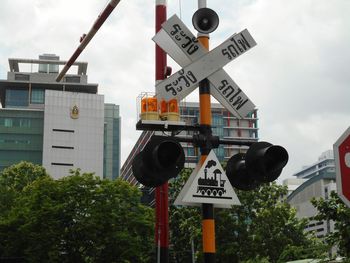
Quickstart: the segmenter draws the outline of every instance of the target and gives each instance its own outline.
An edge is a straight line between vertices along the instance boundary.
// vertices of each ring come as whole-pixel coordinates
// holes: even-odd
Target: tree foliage
[[[216,254],[217,262],[285,262],[289,260],[308,258],[319,258],[327,250],[315,239],[308,235],[303,231],[308,221],[304,220],[299,220],[296,216],[296,211],[281,198],[287,194],[287,188],[273,184],[268,185],[264,185],[253,191],[243,191],[235,190],[242,206],[234,206],[230,209],[215,209],[216,241]],[[179,207],[171,206],[170,215],[170,222],[172,230],[172,237],[171,241],[177,254],[178,262],[190,262],[190,241],[194,239],[196,246],[197,256],[201,258],[201,213],[200,209],[193,207]],[[174,200],[181,189],[190,173],[187,169],[184,173],[171,183],[170,191],[171,195],[171,200]],[[307,253],[303,249],[308,248]],[[298,253],[303,250],[304,254]]]
[[[170,206],[169,217],[170,239],[172,246],[171,245],[170,256],[174,262],[192,262],[192,241],[195,246],[194,250],[197,258],[201,256],[201,210],[197,207],[186,207],[174,206],[173,204],[182,187],[189,177],[192,171],[191,169],[184,169],[176,179],[170,182],[169,187],[169,200]]]
[[[326,239],[329,245],[333,246],[337,246],[339,250],[339,254],[348,258],[350,258],[350,209],[342,201],[334,191],[331,191],[329,199],[326,200],[322,198],[318,199],[318,200],[314,198],[311,202],[317,208],[318,212],[314,220],[333,220],[335,223],[335,231],[329,234]]]
[[[71,171],[71,175],[58,180],[54,180],[48,176],[40,176],[30,183],[23,187],[19,187],[16,197],[11,208],[7,214],[0,217],[0,255],[4,258],[21,258],[28,262],[149,262],[149,257],[152,251],[153,243],[153,210],[140,204],[141,192],[136,188],[130,186],[127,182],[119,180],[114,181],[102,180],[89,173],[80,174],[79,170]],[[15,178],[22,178],[22,174],[15,171],[10,172]],[[27,180],[25,175],[23,185]],[[32,178],[29,174],[27,178]]]
[[[285,252],[292,247],[301,249],[306,247],[311,249],[309,254],[316,257],[320,256],[316,240],[308,236],[304,231],[306,224],[306,220],[299,220],[296,216],[296,211],[287,204],[282,198],[287,192],[285,187],[273,183],[264,185],[253,191],[243,191],[235,190],[241,202],[242,206],[233,206],[232,209],[217,211],[217,227],[218,257],[221,262],[227,262],[230,258],[232,262],[240,262],[244,260],[250,260],[258,257],[268,259],[272,262],[284,262],[288,254],[288,260],[306,258],[306,255],[294,258],[292,255]]]
[[[41,166],[37,165],[27,162],[21,162],[3,170],[0,174],[0,215],[6,214],[11,208],[15,199],[18,195],[23,189],[25,187],[34,181],[39,178],[48,177],[45,169]]]

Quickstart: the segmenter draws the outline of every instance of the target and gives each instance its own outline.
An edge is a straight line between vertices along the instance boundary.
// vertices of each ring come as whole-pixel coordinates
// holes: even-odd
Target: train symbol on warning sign
[[[208,177],[208,169],[212,166],[216,166],[216,162],[212,160],[211,159],[205,167],[204,172],[204,178],[198,178],[198,180],[197,193],[201,195],[194,195],[196,198],[196,196],[200,197],[207,196],[217,196],[217,194],[220,198],[226,191],[224,187],[226,181],[221,178],[222,177],[222,173],[220,169],[214,169],[212,177]]]
[[[180,192],[174,203],[175,205],[196,206],[205,203],[214,204],[215,207],[220,208],[229,208],[233,205],[240,205],[239,200],[230,183],[224,171],[213,150],[211,150],[204,162],[198,165],[189,178],[183,188]]]

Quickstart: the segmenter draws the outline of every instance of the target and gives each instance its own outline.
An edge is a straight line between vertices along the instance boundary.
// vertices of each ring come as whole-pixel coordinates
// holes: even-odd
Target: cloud
[[[273,0],[208,1],[208,6],[219,14],[220,24],[218,28],[211,36],[211,49],[234,33],[247,28],[257,42],[257,46],[224,68],[227,72],[253,101],[259,110],[259,138],[287,147],[290,157],[290,161],[283,174],[283,178],[290,176],[304,165],[313,163],[324,150],[331,149],[334,142],[349,125],[350,74],[348,74],[350,33],[350,20],[347,16],[350,12],[350,2],[346,0],[297,0],[293,1]],[[142,91],[154,92],[154,44],[151,39],[154,34],[154,1],[138,0],[136,1],[121,1],[102,27],[78,59],[89,63],[88,72],[89,82],[99,83],[99,93],[104,95],[107,102],[119,104],[122,118],[122,164],[127,157],[141,132],[135,130],[137,115],[137,97]],[[0,47],[0,76],[5,78],[9,57],[34,58],[43,53],[55,53],[65,60],[69,58],[78,46],[80,36],[88,31],[108,1],[88,0],[63,1],[43,0],[4,0],[1,5],[0,15],[2,19]],[[191,23],[192,15],[196,8],[197,1],[168,1],[169,9],[168,17],[175,13],[182,16],[183,21],[193,30]],[[196,91],[186,100],[195,100],[199,97]],[[169,64],[176,70],[180,68],[169,58]]]
[[[286,1],[274,0],[270,1],[255,1],[250,4],[243,6],[237,20],[242,29],[246,27],[257,41],[258,45],[248,53],[230,64],[226,68],[229,73],[244,90],[256,105],[259,110],[259,137],[263,140],[269,140],[273,143],[278,143],[286,147],[290,155],[290,161],[281,178],[289,177],[304,165],[314,163],[322,152],[331,148],[337,137],[349,124],[350,109],[347,104],[350,93],[348,86],[350,79],[347,68],[350,61],[350,53],[347,46],[350,41],[350,35],[348,30],[350,22],[346,15],[350,10],[349,2],[343,1],[330,2],[326,1]]]

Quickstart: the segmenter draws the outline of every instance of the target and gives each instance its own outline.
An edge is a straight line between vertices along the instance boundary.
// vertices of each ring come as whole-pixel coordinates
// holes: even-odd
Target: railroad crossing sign
[[[350,207],[350,126],[341,136],[335,143],[333,147],[335,158],[336,174],[337,192],[339,196],[348,207]]]
[[[224,171],[213,150],[211,151],[202,165],[194,170],[175,201],[174,205],[198,206],[204,203],[209,203],[214,204],[215,207],[224,208],[231,208],[232,205],[240,205],[240,202]]]
[[[222,68],[224,66],[256,45],[255,41],[246,29],[239,33],[233,35],[216,48],[209,52],[202,46],[196,38],[181,20],[175,14],[162,25],[162,29],[156,35],[153,40],[183,68],[155,86],[158,99],[163,99],[168,100],[174,98],[181,100],[193,91],[204,78],[208,78],[211,84],[211,94],[226,108],[234,115],[242,118],[254,110],[255,106],[238,86]]]

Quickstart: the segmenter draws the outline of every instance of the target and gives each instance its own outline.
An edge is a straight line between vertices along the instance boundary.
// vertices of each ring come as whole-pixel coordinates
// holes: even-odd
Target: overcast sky
[[[258,108],[260,139],[284,146],[289,152],[290,160],[281,177],[283,179],[289,177],[304,166],[316,162],[322,152],[332,148],[333,144],[349,125],[350,105],[350,0],[208,0],[208,6],[218,13],[220,20],[219,28],[211,35],[211,48],[215,47],[231,35],[247,28],[258,45],[225,67],[226,71],[244,91]],[[105,95],[105,101],[120,105],[122,120],[122,165],[140,134],[135,128],[136,120],[136,98],[143,91],[154,92],[154,44],[151,39],[154,35],[154,0],[138,0],[130,1],[122,0],[88,46],[77,60],[89,62],[88,70],[89,82],[99,83],[99,93]],[[55,53],[63,60],[67,60],[78,46],[80,35],[88,32],[98,15],[109,1],[102,0],[1,0],[0,53],[0,78],[4,79],[8,70],[8,58],[37,58],[40,53]],[[176,13],[195,32],[191,24],[192,16],[197,7],[197,0],[168,0],[168,17]],[[180,68],[169,58],[169,63],[174,72]],[[195,92],[186,101],[193,101],[197,99],[199,93]]]

